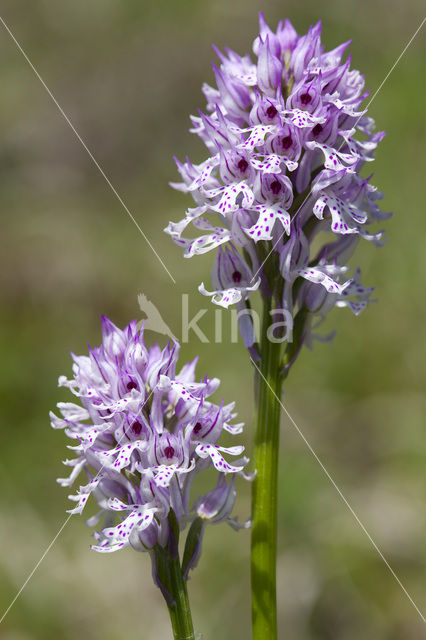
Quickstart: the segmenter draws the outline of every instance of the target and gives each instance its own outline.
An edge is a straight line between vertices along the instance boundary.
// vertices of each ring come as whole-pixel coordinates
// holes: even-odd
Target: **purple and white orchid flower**
[[[306,34],[299,36],[289,21],[281,22],[274,33],[260,13],[260,31],[253,45],[254,58],[248,55],[242,57],[228,49],[223,53],[216,49],[221,65],[213,68],[217,87],[202,86],[208,104],[206,112],[192,117],[193,130],[208,148],[208,156],[200,165],[176,162],[183,182],[171,186],[192,195],[197,205],[178,223],[171,222],[165,230],[184,251],[185,258],[217,249],[211,278],[213,290],[201,283],[199,290],[216,304],[225,307],[236,303],[240,308],[252,293],[259,289],[264,299],[274,299],[274,306],[284,308],[295,318],[300,306],[313,298],[327,297],[327,308],[345,306],[341,279],[337,277],[336,264],[323,256],[320,264],[314,257],[312,246],[320,231],[339,239],[346,237],[364,238],[379,246],[383,243],[383,231],[371,227],[390,215],[379,210],[377,202],[382,196],[361,173],[364,164],[373,160],[375,151],[385,132],[374,133],[374,121],[368,117],[362,103],[368,94],[364,89],[364,78],[358,71],[350,69],[350,58],[343,60],[349,41],[327,52],[321,42],[321,23],[312,26]],[[302,235],[305,239],[303,263],[291,270],[283,256],[292,254]],[[223,267],[223,263],[242,262],[241,280],[235,283]],[[184,236],[190,224],[203,233],[191,238]],[[309,296],[295,294],[300,286],[309,289]],[[339,261],[339,276],[344,273],[346,265]],[[310,281],[309,285],[301,285],[299,278]],[[366,305],[356,306],[357,312]]]
[[[172,509],[181,531],[197,517],[214,522],[225,521],[240,527],[230,516],[235,497],[234,481],[227,481],[227,476],[243,475],[247,459],[241,456],[244,446],[221,446],[218,441],[224,431],[232,435],[241,433],[243,424],[232,424],[235,403],[215,405],[207,399],[219,387],[219,380],[214,378],[195,381],[196,359],[177,371],[179,344],[167,344],[163,350],[157,344],[148,349],[144,343],[143,330],[139,332],[134,320],[122,331],[106,318],[102,318],[103,341],[100,347],[89,350],[89,356],[73,356],[73,379],[59,378],[59,385],[68,387],[82,404],[58,403],[61,419],[51,412],[52,427],[63,429],[75,444],[69,447],[78,457],[64,462],[73,469],[69,477],[57,480],[63,487],[71,486],[81,472],[85,472],[88,482],[69,498],[78,504],[68,513],[81,514],[91,495],[98,504],[101,510],[87,522],[95,526],[105,515],[105,526],[95,533],[97,544],[92,547],[96,552],[112,552],[130,546],[139,551],[150,550],[157,544],[165,546],[169,530],[169,513]],[[191,494],[192,483],[197,474],[209,467],[214,467],[219,475],[216,487],[203,497],[194,498]],[[222,455],[239,457],[232,465]]]

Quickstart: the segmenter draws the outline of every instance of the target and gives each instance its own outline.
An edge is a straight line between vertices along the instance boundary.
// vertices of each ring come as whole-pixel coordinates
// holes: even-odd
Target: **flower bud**
[[[273,96],[281,83],[283,68],[282,62],[272,53],[269,43],[269,36],[266,36],[265,41],[261,41],[259,47],[259,55],[257,69],[257,78],[259,87],[266,95]]]

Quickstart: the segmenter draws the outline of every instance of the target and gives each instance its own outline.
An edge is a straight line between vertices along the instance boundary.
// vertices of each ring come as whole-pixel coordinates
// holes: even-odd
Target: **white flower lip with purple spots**
[[[377,202],[382,196],[361,172],[365,164],[373,160],[375,151],[385,132],[374,133],[374,122],[361,106],[367,95],[362,74],[350,66],[351,58],[344,59],[349,41],[327,52],[321,42],[321,23],[311,26],[306,34],[299,35],[288,20],[280,23],[274,33],[260,13],[259,33],[253,44],[253,56],[241,56],[227,48],[225,54],[214,48],[220,59],[219,67],[214,66],[215,87],[204,84],[203,92],[207,100],[206,112],[192,117],[192,132],[201,138],[208,151],[208,157],[200,165],[176,161],[183,182],[171,186],[192,195],[197,205],[178,223],[170,222],[166,230],[176,244],[184,248],[186,258],[216,249],[217,255],[212,271],[212,288],[201,283],[198,290],[219,306],[249,308],[247,300],[258,289],[264,299],[273,299],[273,306],[282,308],[294,318],[301,307],[322,317],[330,308],[348,306],[356,315],[367,306],[371,289],[348,287],[344,278],[348,245],[354,249],[358,239],[363,238],[380,247],[384,241],[384,232],[373,225],[391,216],[379,210]],[[243,263],[241,282],[236,283],[224,276],[220,264],[231,255]],[[320,232],[335,239],[335,248],[312,255],[312,245]],[[191,238],[183,235],[190,224],[205,233]],[[303,236],[303,256],[294,256],[287,265],[285,257],[299,250]]]
[[[231,424],[235,416],[233,403],[216,405],[207,398],[218,389],[219,382],[217,378],[195,380],[196,359],[177,371],[179,343],[168,343],[163,350],[157,345],[145,347],[143,332],[138,330],[135,320],[122,331],[106,318],[102,318],[103,341],[100,347],[89,350],[89,356],[73,356],[73,379],[60,376],[58,385],[68,387],[80,400],[81,404],[58,403],[62,418],[51,413],[52,427],[63,430],[76,443],[70,447],[78,457],[64,462],[73,469],[69,478],[57,480],[63,487],[71,486],[81,472],[85,472],[88,482],[69,498],[78,504],[69,513],[81,514],[91,495],[98,504],[101,512],[89,519],[88,524],[95,525],[105,516],[105,527],[95,532],[97,543],[91,548],[100,552],[112,552],[129,546],[142,551],[167,543],[169,513],[172,509],[181,529],[198,517],[214,522],[228,521],[232,526],[238,526],[230,516],[235,497],[234,482],[226,479],[238,475],[250,478],[243,472],[248,460],[242,456],[243,446],[223,447],[217,443],[224,431],[234,436],[242,432],[242,424]],[[192,483],[197,474],[209,467],[214,467],[218,474],[218,485],[204,498],[191,496]],[[237,458],[231,465],[224,456]],[[209,504],[208,510],[198,505]]]
[[[203,283],[199,286],[199,291],[204,295],[211,296],[214,303],[227,309],[231,305],[243,301],[249,296],[251,292],[257,290],[260,284],[260,278],[254,281],[253,275],[249,267],[246,262],[234,246],[230,244],[219,248],[217,253],[215,262],[212,269],[211,278],[214,289],[212,292],[206,290]]]

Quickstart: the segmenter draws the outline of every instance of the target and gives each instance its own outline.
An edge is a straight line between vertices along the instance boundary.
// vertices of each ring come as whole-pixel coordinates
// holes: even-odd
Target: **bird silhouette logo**
[[[142,293],[138,295],[138,301],[140,309],[146,315],[146,319],[139,322],[137,326],[138,326],[139,331],[143,324],[145,330],[151,330],[157,333],[167,336],[177,343],[177,339],[174,335],[169,327],[165,322],[156,306]]]

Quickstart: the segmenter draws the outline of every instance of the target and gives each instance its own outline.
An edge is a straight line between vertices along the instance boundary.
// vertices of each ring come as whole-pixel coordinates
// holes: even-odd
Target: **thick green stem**
[[[276,398],[280,398],[282,379],[280,372],[280,364],[281,344],[272,342],[266,333],[270,322],[269,308],[265,303],[262,329],[260,375],[257,371],[257,420],[253,454],[256,472],[252,490],[252,533],[251,556],[252,606],[252,640],[276,640],[277,636],[276,569],[277,523],[277,489],[280,413],[280,404]]]
[[[179,557],[169,561],[169,572],[171,587],[171,594],[175,603],[168,605],[173,632],[174,640],[195,640],[194,631],[191,614],[187,589],[186,581],[183,577]]]
[[[168,606],[172,627],[174,640],[195,640],[194,631],[184,571],[181,564],[179,554],[179,525],[173,510],[170,510],[168,515],[169,529],[169,535],[166,548],[158,544],[153,547],[151,554],[154,581],[160,589]]]

